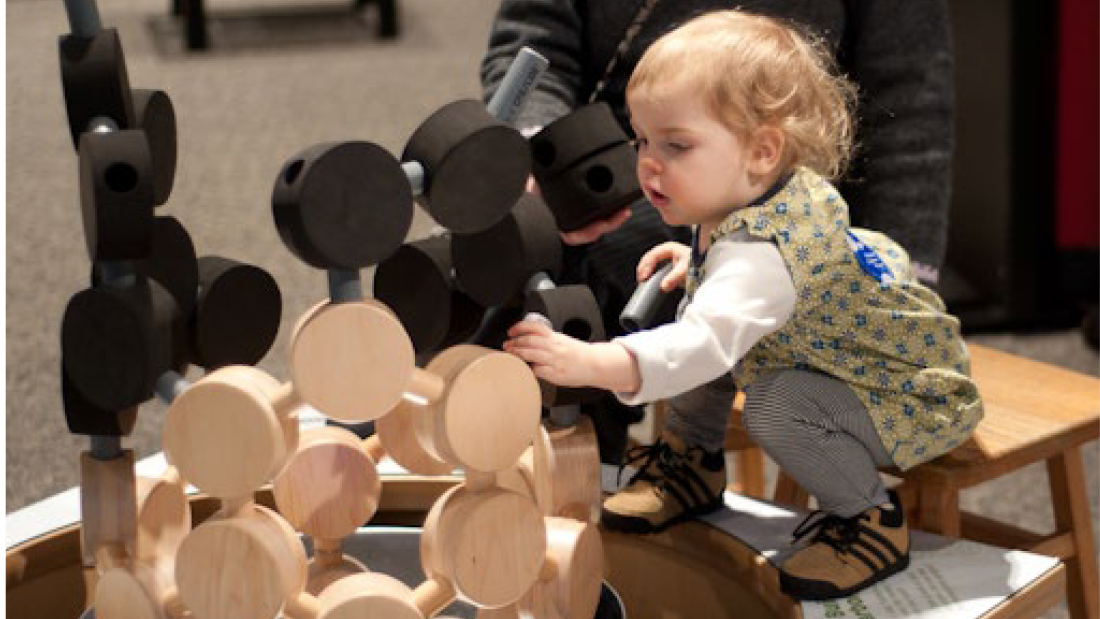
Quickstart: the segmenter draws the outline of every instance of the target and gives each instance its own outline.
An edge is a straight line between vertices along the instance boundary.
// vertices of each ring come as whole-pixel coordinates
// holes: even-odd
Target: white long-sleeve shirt
[[[640,370],[641,386],[637,392],[615,394],[623,403],[634,405],[674,396],[711,381],[730,371],[749,349],[762,338],[782,327],[792,315],[796,300],[793,280],[778,249],[773,243],[752,239],[743,230],[722,238],[709,249],[704,260],[704,276],[690,301],[681,307],[678,321],[613,339],[632,353]]]

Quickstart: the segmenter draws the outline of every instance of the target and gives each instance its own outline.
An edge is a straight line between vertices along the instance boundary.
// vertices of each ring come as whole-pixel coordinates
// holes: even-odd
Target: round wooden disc
[[[422,475],[441,475],[451,472],[455,467],[427,449],[417,436],[416,429],[416,417],[423,414],[430,415],[430,411],[426,411],[424,407],[402,400],[391,412],[376,420],[376,430],[388,456],[410,472]]]
[[[568,428],[548,428],[554,453],[553,488],[553,515],[577,519],[594,523],[598,521],[602,498],[599,455],[595,431],[590,418],[584,415],[576,425]]]
[[[151,565],[170,567],[183,540],[191,531],[192,524],[190,507],[185,492],[185,486],[174,467],[169,467],[164,477],[155,479],[138,476],[136,480],[138,508],[136,558]]]
[[[448,386],[441,401],[433,406],[432,443],[444,458],[461,466],[484,472],[494,472],[512,465],[535,438],[541,414],[541,398],[538,383],[527,364],[511,354],[471,345],[459,345],[445,351],[428,363],[427,370],[444,378]]]
[[[425,619],[413,602],[413,593],[411,589],[395,578],[381,573],[363,573],[346,577],[332,584],[319,595],[319,601],[324,610],[318,619]]]
[[[515,602],[534,584],[545,560],[546,546],[546,530],[544,521],[535,503],[530,499],[518,493],[497,489],[475,492],[460,487],[446,495],[439,500],[426,522],[421,551],[425,571],[431,577],[439,576],[451,582],[460,596],[477,605],[493,607],[502,606]]]
[[[368,568],[361,562],[355,558],[348,555],[342,555],[341,560],[335,563],[329,563],[318,561],[316,557],[311,558],[308,565],[308,578],[305,592],[315,596],[320,595],[324,590],[334,583],[347,577],[368,572]]]
[[[249,495],[273,477],[283,465],[288,454],[287,443],[282,424],[272,407],[269,394],[257,384],[263,380],[274,381],[260,370],[243,366],[229,366],[208,375],[183,392],[170,406],[166,416],[163,437],[164,450],[168,460],[178,468],[182,477],[205,492],[218,497],[229,498]]]
[[[601,539],[596,525],[567,518],[547,518],[548,551],[556,566],[556,575],[548,582],[537,582],[519,602],[519,606],[532,616],[547,619],[592,619],[599,603],[603,566],[603,549]]]
[[[233,517],[207,521],[195,529],[185,540],[179,551],[176,564],[176,578],[181,600],[198,617],[232,617],[236,619],[272,619],[287,599],[301,594],[306,584],[307,564],[305,552],[294,531],[276,513],[253,504]]]
[[[375,465],[363,448],[360,440],[349,431],[333,426],[310,429],[301,435],[298,449],[290,458],[274,480],[274,496],[280,512],[295,529],[314,537],[326,539],[339,539],[351,534],[374,516],[381,493],[381,481]]]
[[[407,334],[392,312],[375,300],[350,303],[330,304],[308,314],[299,325],[291,341],[290,364],[294,383],[303,400],[327,416],[343,421],[364,421],[375,420],[391,411],[401,399],[410,382],[415,365],[414,351]]]
[[[164,619],[166,615],[163,609],[164,601],[159,592],[162,590],[151,567],[139,563],[132,566],[111,568],[101,574],[95,588],[94,605],[96,619]]]

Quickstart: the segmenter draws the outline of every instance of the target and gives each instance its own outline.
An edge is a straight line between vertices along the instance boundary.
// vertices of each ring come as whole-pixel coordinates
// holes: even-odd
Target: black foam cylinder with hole
[[[526,297],[524,307],[525,312],[533,312],[541,315],[549,320],[554,330],[586,342],[598,342],[607,340],[599,307],[594,296],[588,287],[583,285],[570,285],[548,289],[531,291]],[[591,402],[602,396],[602,390],[590,388],[571,388],[555,386],[545,381],[539,381],[543,399],[543,406],[550,407]]]
[[[637,153],[628,143],[623,143],[581,160],[557,176],[540,184],[542,195],[554,215],[556,224],[562,231],[572,231],[581,228],[595,220],[605,218],[641,199],[643,195],[637,177]]]
[[[571,113],[553,122],[531,137],[530,144],[532,155],[532,172],[540,182],[551,180],[581,160],[612,147],[628,143],[629,138],[620,126],[606,103],[599,102],[578,108]]]
[[[138,259],[146,257],[151,250],[152,223],[154,218],[154,196],[151,155],[144,132],[137,130],[125,130],[108,133],[86,133],[81,137],[79,149],[79,175],[80,199],[86,245],[92,262]]]
[[[133,406],[120,411],[113,411],[97,406],[88,400],[73,384],[64,368],[64,359],[61,367],[62,391],[62,403],[68,429],[73,434],[92,436],[126,436],[131,434],[136,423],[138,407]]]
[[[360,269],[376,264],[392,254],[403,242],[412,223],[413,211],[412,189],[398,161],[382,147],[371,143],[354,141],[316,145],[291,158],[282,168],[274,185],[272,202],[274,219],[281,238],[289,250],[306,263],[320,269]]]

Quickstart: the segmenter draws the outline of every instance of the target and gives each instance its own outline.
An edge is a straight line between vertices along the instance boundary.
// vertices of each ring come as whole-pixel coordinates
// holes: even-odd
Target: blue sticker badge
[[[849,230],[847,234],[848,242],[863,271],[881,283],[891,283],[897,280],[890,269],[873,248],[864,243],[859,237]]]

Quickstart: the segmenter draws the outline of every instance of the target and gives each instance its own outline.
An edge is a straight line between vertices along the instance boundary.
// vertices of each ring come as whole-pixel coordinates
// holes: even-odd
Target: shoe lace
[[[813,535],[810,543],[824,543],[840,553],[848,553],[854,543],[860,535],[860,521],[870,521],[870,515],[865,512],[853,517],[842,517],[817,510],[807,516],[796,528],[793,534],[796,543],[808,536]]]
[[[674,453],[670,445],[659,438],[653,444],[634,447],[627,451],[623,460],[619,467],[616,482],[621,486],[621,477],[624,469],[638,462],[643,461],[629,481],[628,485],[639,479],[650,481],[654,480],[654,476],[648,472],[650,465],[663,459],[664,453]]]

